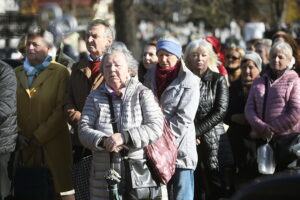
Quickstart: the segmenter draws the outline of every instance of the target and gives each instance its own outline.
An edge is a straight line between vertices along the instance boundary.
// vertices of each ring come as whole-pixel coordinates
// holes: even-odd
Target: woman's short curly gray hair
[[[102,60],[102,64],[103,66],[106,61],[107,56],[117,53],[122,53],[124,56],[128,65],[130,75],[132,76],[136,76],[138,67],[138,63],[136,59],[133,57],[132,53],[131,53],[123,42],[122,42],[117,41],[113,42],[111,46],[107,48],[107,49],[104,54]],[[101,71],[103,70],[103,67],[100,67]]]

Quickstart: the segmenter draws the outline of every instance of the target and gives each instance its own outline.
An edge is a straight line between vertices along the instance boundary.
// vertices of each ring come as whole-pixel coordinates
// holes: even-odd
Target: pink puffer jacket
[[[265,92],[265,78],[271,79],[269,77],[266,73],[261,77],[255,80],[251,88],[250,92],[245,109],[245,114],[252,128],[251,136],[254,138],[264,138],[264,137],[268,130],[268,127],[275,131],[275,134],[288,134],[294,132],[300,132],[300,79],[297,73],[292,70],[287,70],[282,76],[272,83],[268,81],[269,85],[269,89],[267,98],[266,107],[265,119],[266,120],[262,121],[263,104]]]

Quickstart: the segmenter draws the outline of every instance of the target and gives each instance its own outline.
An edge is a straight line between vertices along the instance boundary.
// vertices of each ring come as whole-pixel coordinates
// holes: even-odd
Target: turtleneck
[[[280,71],[276,71],[276,72],[271,69],[270,69],[268,73],[269,73],[271,81],[272,82],[276,81],[277,79],[281,77],[288,68],[285,69]]]

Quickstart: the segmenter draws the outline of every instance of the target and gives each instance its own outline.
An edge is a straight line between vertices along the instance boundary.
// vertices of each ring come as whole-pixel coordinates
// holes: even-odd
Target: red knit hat
[[[218,68],[221,74],[226,75],[228,74],[224,66],[225,64],[225,57],[221,51],[221,46],[219,41],[216,37],[212,36],[209,36],[205,38],[209,43],[211,43],[217,55],[219,60],[222,63],[219,63]]]

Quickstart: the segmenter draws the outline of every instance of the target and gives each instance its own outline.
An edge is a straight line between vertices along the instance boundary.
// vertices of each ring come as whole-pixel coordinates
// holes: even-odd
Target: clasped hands
[[[105,138],[104,141],[103,145],[108,152],[118,152],[122,150],[123,149],[128,149],[128,147],[124,145],[124,141],[123,136],[121,133],[114,133],[109,137]]]

